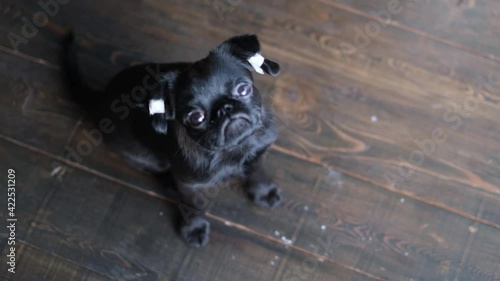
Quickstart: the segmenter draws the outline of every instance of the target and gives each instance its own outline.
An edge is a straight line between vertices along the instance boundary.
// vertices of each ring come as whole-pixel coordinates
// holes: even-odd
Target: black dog
[[[158,173],[170,171],[183,202],[178,205],[184,219],[180,232],[190,246],[199,247],[207,245],[209,233],[209,223],[203,217],[204,204],[199,195],[208,188],[215,188],[230,176],[245,176],[247,192],[252,200],[260,206],[275,207],[281,202],[281,190],[263,170],[263,153],[277,138],[277,131],[270,112],[262,103],[260,94],[253,82],[252,71],[275,76],[279,74],[279,65],[263,57],[260,53],[259,41],[255,35],[243,35],[231,38],[215,48],[204,59],[191,63],[147,64],[130,67],[116,75],[102,93],[84,90],[77,73],[75,43],[68,50],[68,66],[72,82],[78,86],[75,90],[77,101],[93,109],[101,127],[106,126],[105,140],[125,158],[130,164],[143,170]]]

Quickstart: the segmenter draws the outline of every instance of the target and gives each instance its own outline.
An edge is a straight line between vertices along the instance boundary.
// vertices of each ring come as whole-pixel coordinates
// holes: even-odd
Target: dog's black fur
[[[247,59],[260,52],[259,42],[255,34],[232,37],[212,50],[207,57],[192,63],[145,64],[134,66],[124,70],[114,77],[103,93],[86,89],[79,78],[76,60],[76,45],[70,41],[67,54],[70,76],[75,88],[75,98],[95,114],[100,126],[104,125],[113,132],[105,133],[105,140],[132,165],[140,169],[156,173],[170,171],[183,200],[179,205],[183,218],[180,232],[190,246],[199,247],[207,245],[209,233],[209,224],[203,217],[203,204],[196,204],[203,189],[216,187],[230,176],[244,176],[246,180],[246,189],[251,199],[260,206],[274,207],[282,201],[281,190],[263,170],[263,157],[266,150],[276,139],[277,131],[270,112],[262,103],[260,93],[253,83],[252,73],[254,69]],[[267,74],[274,76],[279,74],[279,64],[265,59],[260,68]],[[164,110],[150,115],[149,101],[163,99]]]

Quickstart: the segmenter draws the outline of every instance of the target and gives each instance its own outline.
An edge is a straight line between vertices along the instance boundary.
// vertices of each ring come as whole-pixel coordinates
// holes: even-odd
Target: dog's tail
[[[91,110],[96,108],[97,104],[93,104],[93,102],[97,101],[100,94],[102,94],[101,92],[91,88],[89,85],[85,84],[80,74],[80,71],[78,65],[78,48],[75,35],[72,30],[67,37],[65,41],[65,52],[64,65],[67,75],[68,76],[72,94],[72,96],[77,103],[85,109]]]

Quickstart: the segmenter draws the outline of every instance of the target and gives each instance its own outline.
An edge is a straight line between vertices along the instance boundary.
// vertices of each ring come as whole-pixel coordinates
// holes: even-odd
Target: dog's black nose
[[[233,105],[229,103],[225,103],[218,109],[217,113],[217,117],[219,118],[223,116],[227,116],[228,115],[233,111],[234,107]]]

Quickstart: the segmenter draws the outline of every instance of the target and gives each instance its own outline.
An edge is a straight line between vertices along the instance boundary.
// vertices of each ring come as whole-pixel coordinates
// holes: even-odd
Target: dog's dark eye
[[[251,85],[248,83],[241,83],[239,84],[238,84],[235,90],[236,94],[239,96],[247,96],[251,94],[252,94],[253,89]]]
[[[188,114],[188,118],[187,118],[189,125],[195,128],[198,127],[204,122],[205,118],[205,113],[202,111],[193,111]]]

